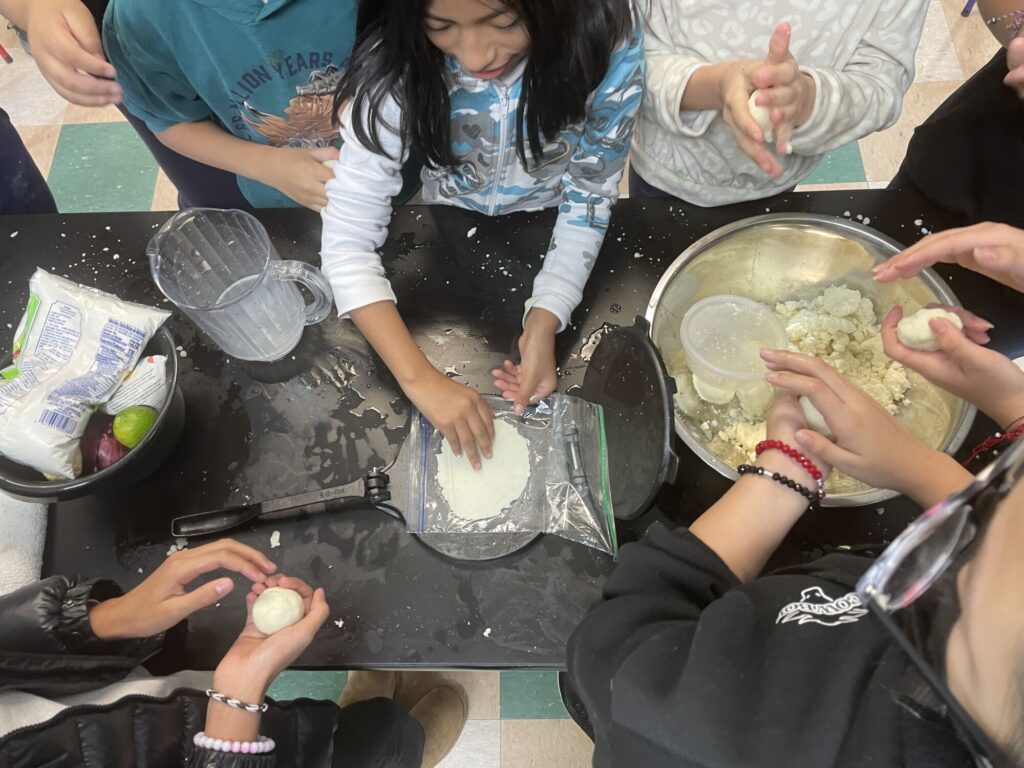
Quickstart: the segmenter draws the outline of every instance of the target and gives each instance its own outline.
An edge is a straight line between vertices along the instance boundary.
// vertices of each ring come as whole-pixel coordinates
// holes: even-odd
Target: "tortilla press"
[[[580,396],[603,406],[613,508],[618,519],[634,519],[650,507],[661,485],[673,475],[679,463],[671,447],[672,426],[671,403],[674,385],[649,337],[647,322],[638,316],[633,327],[612,327],[601,340],[588,365]],[[284,498],[202,512],[173,519],[171,527],[172,536],[184,538],[217,534],[263,519],[279,519],[321,503],[334,510],[373,508],[404,522],[402,511],[391,503],[393,498],[403,498],[410,482],[406,452],[413,449],[405,439],[394,462],[387,468],[376,468],[351,483]],[[478,561],[497,559],[523,549],[540,536],[534,533],[502,534],[415,534],[423,544],[452,559]],[[579,493],[592,493],[579,457],[579,443],[568,433],[570,476]]]

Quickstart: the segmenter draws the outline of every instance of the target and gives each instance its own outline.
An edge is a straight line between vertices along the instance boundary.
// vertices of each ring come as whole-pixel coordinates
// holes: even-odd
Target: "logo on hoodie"
[[[799,624],[814,623],[825,626],[835,626],[854,623],[869,612],[862,605],[860,598],[854,591],[834,599],[827,595],[821,587],[814,586],[801,591],[800,601],[790,603],[782,608],[776,620],[777,624],[795,622]]]

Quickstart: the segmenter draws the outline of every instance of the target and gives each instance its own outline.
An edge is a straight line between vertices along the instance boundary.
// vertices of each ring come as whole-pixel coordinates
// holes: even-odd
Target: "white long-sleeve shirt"
[[[647,93],[638,118],[631,161],[639,175],[651,184],[696,205],[715,206],[772,196],[799,183],[813,171],[825,152],[893,125],[900,115],[904,96],[914,77],[914,60],[929,0],[722,0],[710,4],[704,0],[652,0],[639,4],[645,18],[645,40]],[[799,65],[816,83],[816,95],[812,115],[792,136],[792,155],[779,158],[784,171],[780,179],[772,179],[741,151],[719,111],[679,109],[691,76],[702,66],[737,59],[765,60],[772,31],[784,21],[793,25],[791,51]]]

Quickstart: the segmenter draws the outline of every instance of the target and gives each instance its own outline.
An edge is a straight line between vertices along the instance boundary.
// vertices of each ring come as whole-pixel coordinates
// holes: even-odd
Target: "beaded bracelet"
[[[193,743],[200,748],[228,753],[243,754],[264,754],[273,751],[276,745],[273,739],[263,736],[258,736],[258,741],[252,742],[245,742],[217,739],[206,736],[204,732],[198,732],[193,739]]]
[[[762,467],[746,464],[738,466],[738,471],[740,475],[751,474],[755,474],[772,480],[793,490],[808,500],[809,504],[812,505],[818,501],[818,494],[793,480],[777,472],[771,472]]]
[[[826,497],[823,475],[816,465],[800,452],[782,441],[774,440],[764,440],[757,444],[754,452],[759,456],[767,450],[777,450],[783,453],[797,463],[807,471],[815,481],[817,488],[817,501]]]
[[[268,710],[268,705],[265,701],[262,705],[248,704],[215,691],[208,688],[205,692],[206,696],[213,700],[233,708],[255,714],[264,713]]]

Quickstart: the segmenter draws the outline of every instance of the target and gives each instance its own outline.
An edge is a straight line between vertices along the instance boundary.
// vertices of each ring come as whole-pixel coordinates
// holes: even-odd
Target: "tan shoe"
[[[411,716],[419,722],[425,733],[422,763],[422,768],[433,768],[448,754],[458,741],[467,719],[468,707],[464,691],[460,687],[447,683],[429,690],[410,710]]]
[[[377,698],[394,698],[397,682],[397,673],[381,671],[353,671],[348,674],[346,685],[338,702],[339,707],[343,708],[356,703]]]

